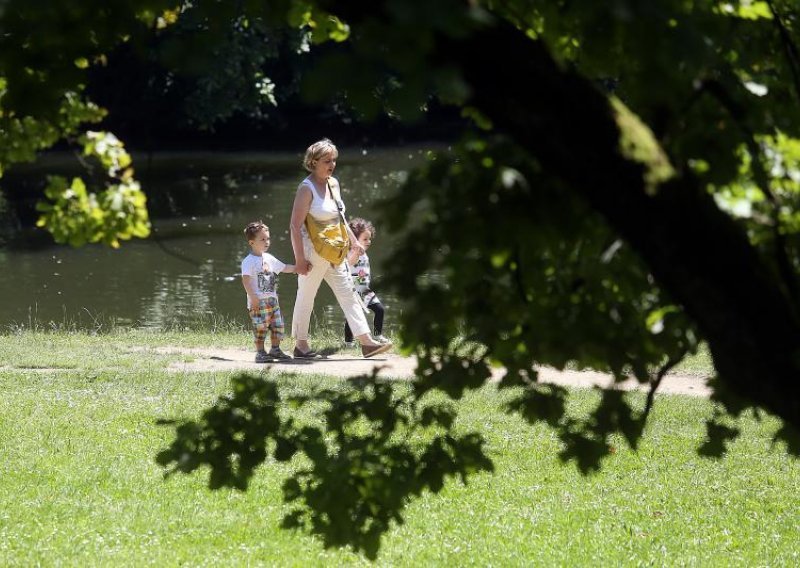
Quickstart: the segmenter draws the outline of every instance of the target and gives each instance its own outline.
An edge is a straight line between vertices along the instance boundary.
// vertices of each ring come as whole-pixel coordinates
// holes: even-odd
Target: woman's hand
[[[360,256],[365,253],[365,250],[363,246],[356,240],[351,239],[351,253],[357,253],[357,256]]]
[[[308,214],[312,200],[312,196],[310,188],[306,184],[301,184],[297,191],[291,215],[290,224],[290,234],[292,247],[296,261],[295,266],[297,275],[306,275],[311,267],[311,263],[306,260],[301,229]]]
[[[350,266],[354,266],[358,261],[358,259],[360,255],[357,251],[351,248],[347,256],[347,260]]]

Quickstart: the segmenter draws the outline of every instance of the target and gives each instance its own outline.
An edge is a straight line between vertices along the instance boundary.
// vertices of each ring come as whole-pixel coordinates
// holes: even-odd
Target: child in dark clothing
[[[375,314],[374,321],[374,339],[381,343],[389,343],[388,339],[382,335],[384,315],[385,310],[375,292],[370,288],[371,282],[371,276],[369,258],[366,251],[370,246],[375,234],[375,227],[368,221],[361,218],[353,218],[349,223],[351,229],[365,252],[360,255],[357,250],[352,250],[347,259],[356,289],[356,293],[360,296],[365,306]],[[345,342],[347,346],[353,346],[353,335],[347,323],[344,324]]]

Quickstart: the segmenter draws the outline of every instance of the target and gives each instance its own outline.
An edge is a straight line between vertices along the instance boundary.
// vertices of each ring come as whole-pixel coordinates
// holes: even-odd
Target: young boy
[[[242,280],[247,296],[247,306],[253,324],[256,352],[255,363],[264,363],[274,360],[287,360],[292,358],[280,349],[280,342],[284,334],[284,324],[277,298],[277,275],[282,272],[295,273],[295,266],[285,264],[267,252],[270,245],[270,236],[269,229],[263,222],[250,222],[243,231],[252,251],[241,263]],[[269,352],[265,351],[264,346],[267,329],[269,329],[271,348]]]

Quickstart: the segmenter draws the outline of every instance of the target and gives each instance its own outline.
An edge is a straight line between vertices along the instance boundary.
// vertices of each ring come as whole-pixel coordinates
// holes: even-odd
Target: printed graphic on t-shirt
[[[286,265],[271,255],[266,253],[260,256],[249,254],[242,262],[242,275],[250,277],[255,285],[255,292],[258,299],[264,299],[270,297],[277,297],[278,278],[278,274],[283,271]],[[250,298],[248,295],[248,307],[250,307]]]
[[[257,284],[260,294],[265,295],[275,295],[277,286],[277,276],[274,272],[270,272],[265,265],[263,271],[257,274]]]
[[[365,289],[369,287],[370,283],[370,268],[368,256],[364,253],[353,266],[351,272],[354,282],[359,289]]]
[[[351,268],[351,274],[356,290],[366,305],[380,301],[375,293],[370,289],[371,279],[371,274],[369,258],[366,254],[362,254],[357,261]]]

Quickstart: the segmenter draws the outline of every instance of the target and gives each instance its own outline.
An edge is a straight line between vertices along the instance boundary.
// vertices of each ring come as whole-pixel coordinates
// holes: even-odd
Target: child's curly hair
[[[269,227],[261,221],[256,221],[248,223],[248,224],[243,231],[246,239],[248,242],[255,239],[255,236],[262,230],[269,231]]]
[[[376,232],[374,227],[372,223],[362,218],[354,218],[350,220],[349,225],[357,239],[364,231],[369,230],[371,234],[372,238],[375,238]]]

